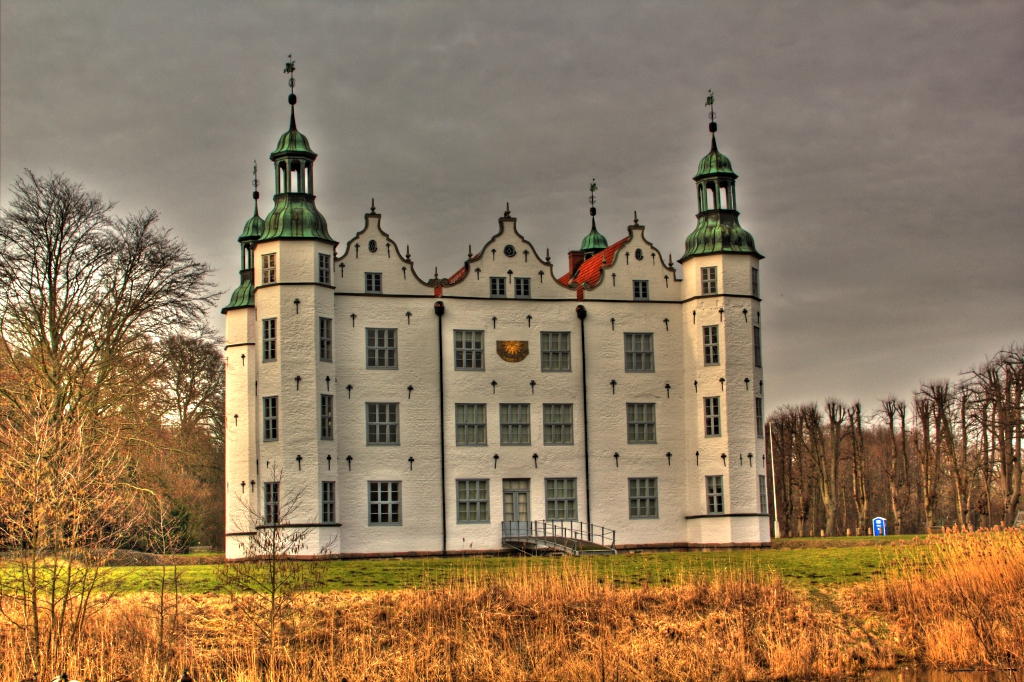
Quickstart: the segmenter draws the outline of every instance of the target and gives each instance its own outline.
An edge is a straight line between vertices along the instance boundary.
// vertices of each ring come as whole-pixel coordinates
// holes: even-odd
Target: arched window
[[[712,210],[718,208],[718,200],[716,186],[714,182],[709,182],[706,184],[705,203],[705,210]]]
[[[298,162],[292,162],[289,175],[290,177],[290,186],[289,191],[294,192],[302,192],[302,187],[300,169]]]
[[[307,162],[305,165],[305,189],[306,193],[311,194],[313,193],[313,183],[312,168],[311,163]]]
[[[287,179],[286,166],[283,162],[278,165],[277,182],[277,193],[287,192]]]

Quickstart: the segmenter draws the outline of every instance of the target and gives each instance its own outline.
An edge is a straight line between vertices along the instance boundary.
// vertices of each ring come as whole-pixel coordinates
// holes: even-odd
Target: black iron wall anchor
[[[529,313],[526,317],[528,323],[528,327],[532,327],[532,315],[529,315]]]
[[[357,314],[353,313],[350,315],[352,322],[352,326],[354,329],[355,318],[356,320],[356,315]]]
[[[406,275],[407,273],[407,267],[405,266],[402,267],[403,276],[403,280],[407,279]]]
[[[694,379],[694,383],[695,393],[698,392],[698,381]]]
[[[345,266],[344,262],[339,264],[340,268],[340,274],[343,279],[344,277],[344,272]]]
[[[615,326],[615,318],[610,318],[612,329],[614,332]]]
[[[721,390],[724,390],[725,380],[724,378],[720,378],[719,380],[721,385]]]
[[[331,468],[332,457],[329,453],[326,457],[326,460],[328,465],[328,469],[330,472]]]
[[[255,480],[250,480],[250,490],[251,492],[255,492]],[[258,465],[258,460],[257,463]]]
[[[746,388],[746,390],[750,391],[749,390],[750,379],[749,378],[745,378],[744,380]]]
[[[494,261],[496,257],[496,248],[492,248],[492,261]]]
[[[696,321],[696,317],[697,313],[696,310],[694,310],[692,311],[693,317],[693,323],[694,325]]]
[[[240,483],[243,490],[243,495],[245,494],[246,484],[245,480]]]
[[[696,465],[699,466],[699,455],[700,455],[699,451],[695,451]]]
[[[492,380],[491,384],[492,386],[492,394],[496,394],[496,387],[497,383],[496,380]]]
[[[295,458],[298,464],[298,468],[301,472],[302,457],[301,454],[295,456]]]
[[[512,270],[508,270],[507,272],[509,283],[511,283],[512,282],[513,272]]]
[[[407,325],[411,325],[411,315],[412,315],[411,311],[408,311],[404,314],[407,318]]]
[[[753,455],[752,453],[748,453],[748,462],[750,467],[752,468],[752,461]]]
[[[666,330],[667,331],[668,331],[669,325],[669,320],[668,318],[664,318],[663,322],[664,322]]]
[[[410,471],[414,470],[413,469],[414,458],[411,455],[408,459]]]
[[[235,426],[237,426],[238,422],[238,416],[236,413],[234,416]]]
[[[616,273],[612,273],[613,285],[613,287],[616,286]]]
[[[353,458],[350,454],[346,458],[346,459],[348,466],[348,470],[351,471]]]
[[[497,320],[496,316],[492,316],[492,324],[494,329],[496,329],[496,320]]]
[[[667,398],[670,398],[670,394],[671,386],[668,382],[665,385],[666,395],[667,393]]]
[[[524,249],[523,253],[524,257],[524,262],[528,262],[529,250]]]
[[[616,391],[617,381],[613,379],[614,380],[611,380],[610,384],[612,388],[613,395],[614,395]]]
[[[726,453],[722,452],[721,457],[723,462],[723,466],[727,466],[727,457]]]
[[[499,455],[497,453],[493,455],[494,464],[494,468],[496,471],[497,464],[499,459]]]
[[[534,394],[535,390],[536,381],[535,380],[531,380],[530,382],[531,390],[531,394]]]
[[[672,454],[671,452],[667,452],[666,454],[668,465],[669,467],[671,464],[671,460]]]
[[[350,384],[346,386],[346,389],[348,393],[348,397],[350,400],[351,396],[351,392],[353,388],[354,387]]]
[[[325,378],[326,382],[326,386],[328,393],[330,390],[330,382],[331,378],[330,376],[326,376]]]
[[[534,462],[535,468],[535,469],[538,468],[538,457],[539,457],[537,453],[533,453],[532,458]]]
[[[478,280],[480,279],[481,268],[477,267],[479,268],[475,268],[475,272]]]
[[[409,399],[411,399],[411,393],[414,387],[412,385],[408,385],[410,386],[407,386],[408,396]]]
[[[243,367],[245,366],[245,360],[246,356],[244,353],[240,355]]]
[[[745,307],[742,311],[744,316],[744,321],[747,322],[748,320],[748,311]]]
[[[619,466],[619,457],[620,457],[619,453],[615,452],[613,456],[615,460],[615,465],[617,469]]]
[[[300,313],[299,312],[299,308],[300,300],[301,299],[295,298],[293,302],[295,305],[296,310],[296,314]]]
[[[763,380],[759,380],[759,391],[762,396],[763,394]]]
[[[719,308],[718,312],[720,313],[720,321],[724,320],[724,308]]]
[[[299,389],[299,385],[301,381],[301,376],[296,375],[298,376],[295,377],[296,387],[297,392]]]
[[[543,278],[544,272],[542,271],[538,271],[539,279],[540,277],[540,282],[543,283]]]

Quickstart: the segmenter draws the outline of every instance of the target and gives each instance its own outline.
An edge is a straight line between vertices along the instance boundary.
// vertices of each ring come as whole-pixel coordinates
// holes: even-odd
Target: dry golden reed
[[[748,680],[843,677],[867,668],[886,668],[907,660],[951,667],[1020,666],[1024,626],[1024,534],[1018,531],[948,534],[898,552],[886,575],[873,582],[811,595],[773,574],[750,570],[720,572],[707,576],[680,575],[672,585],[621,589],[594,576],[585,563],[566,559],[553,569],[524,566],[497,576],[466,573],[448,585],[396,591],[309,593],[283,625],[275,673],[267,669],[268,651],[244,618],[242,604],[228,596],[186,595],[180,605],[180,625],[169,646],[160,651],[151,603],[148,595],[121,596],[88,623],[83,642],[68,671],[74,678],[105,681],[127,673],[137,682],[173,680],[183,667],[191,668],[197,680],[263,681],[268,680],[502,680]],[[24,678],[24,652],[15,632],[0,627],[2,681]]]

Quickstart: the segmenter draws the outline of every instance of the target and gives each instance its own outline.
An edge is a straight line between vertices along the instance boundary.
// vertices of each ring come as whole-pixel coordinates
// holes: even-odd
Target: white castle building
[[[329,553],[342,556],[397,556],[545,549],[600,551],[648,548],[761,547],[769,542],[760,325],[759,260],[752,237],[739,224],[731,162],[717,150],[712,122],[711,151],[699,163],[696,177],[697,220],[678,265],[663,257],[635,218],[621,239],[609,244],[593,224],[564,274],[525,237],[507,207],[490,239],[452,277],[423,279],[382,226],[382,217],[372,205],[363,225],[342,247],[333,239],[313,197],[315,154],[296,127],[293,94],[291,124],[270,157],[276,167],[274,206],[264,221],[256,210],[239,238],[242,254],[241,283],[226,308],[226,556],[237,558],[258,526],[281,525],[309,530],[301,554]]]

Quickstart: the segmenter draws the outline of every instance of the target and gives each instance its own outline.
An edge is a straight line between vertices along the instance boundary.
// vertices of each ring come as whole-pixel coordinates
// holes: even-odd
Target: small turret
[[[254,161],[253,172],[253,188],[254,212],[252,217],[246,222],[238,239],[241,245],[241,256],[240,285],[232,294],[228,304],[222,312],[232,309],[254,306],[254,253],[255,245],[264,231],[265,221],[259,216],[258,201],[260,195],[258,189],[259,183],[257,175],[257,166]]]

